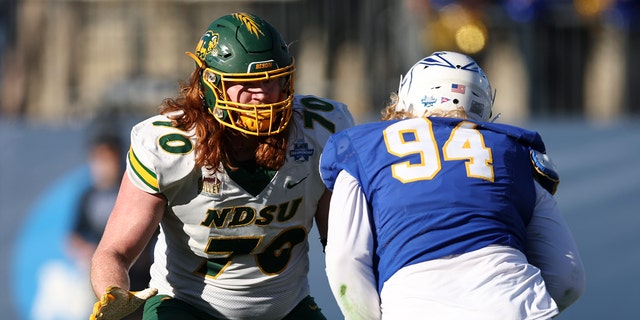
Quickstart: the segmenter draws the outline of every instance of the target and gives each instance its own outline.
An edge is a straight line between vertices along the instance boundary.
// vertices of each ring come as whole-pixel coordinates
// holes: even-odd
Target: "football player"
[[[401,80],[398,93],[383,112],[382,121],[353,127],[332,136],[325,147],[321,160],[321,175],[333,195],[330,204],[328,242],[326,249],[326,271],[331,289],[345,317],[350,319],[549,319],[577,300],[584,290],[584,271],[577,247],[553,197],[558,181],[557,171],[545,152],[545,146],[538,133],[491,121],[494,96],[488,79],[474,60],[457,52],[436,52],[416,63]]]
[[[330,196],[318,172],[320,154],[329,135],[353,125],[353,118],[344,104],[315,96],[294,94],[294,61],[283,38],[271,24],[257,16],[238,12],[220,17],[211,23],[190,56],[196,65],[189,82],[182,86],[178,98],[165,100],[160,113],[134,126],[131,132],[131,144],[127,157],[127,167],[116,204],[92,262],[92,284],[99,301],[95,304],[92,319],[118,319],[144,303],[144,319],[326,319],[311,296],[307,276],[309,266],[307,238],[315,219],[322,239],[326,239],[326,220]],[[159,226],[160,231],[155,248],[149,288],[138,292],[130,292],[127,271]]]

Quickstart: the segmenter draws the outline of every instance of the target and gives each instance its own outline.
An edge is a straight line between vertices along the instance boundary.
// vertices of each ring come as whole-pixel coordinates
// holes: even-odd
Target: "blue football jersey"
[[[348,129],[332,136],[323,150],[320,167],[322,178],[331,191],[338,173],[344,170],[357,179],[368,202],[375,242],[374,267],[378,274],[379,291],[384,282],[402,267],[425,261],[472,251],[494,244],[510,246],[525,252],[526,228],[536,203],[530,150],[545,152],[544,144],[538,133],[503,124],[473,122],[468,120],[432,117],[370,123]]]

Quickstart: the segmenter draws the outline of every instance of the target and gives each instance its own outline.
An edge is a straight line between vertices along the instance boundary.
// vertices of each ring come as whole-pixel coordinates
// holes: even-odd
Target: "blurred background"
[[[70,230],[75,212],[72,204],[88,183],[87,152],[89,141],[100,132],[109,131],[128,141],[128,131],[134,123],[156,113],[161,100],[176,94],[179,81],[186,80],[195,66],[184,51],[192,51],[208,24],[215,18],[238,10],[256,13],[281,31],[296,60],[296,92],[333,98],[348,103],[358,123],[377,120],[390,92],[397,90],[399,78],[419,59],[441,49],[467,53],[479,62],[497,92],[493,114],[502,114],[498,121],[539,131],[560,171],[561,183],[556,198],[578,241],[587,270],[587,290],[582,298],[557,319],[635,319],[640,298],[640,165],[640,59],[640,0],[432,0],[251,0],[241,1],[189,0],[0,0],[0,254],[5,258],[0,264],[0,288],[6,297],[0,300],[2,319],[71,319],[70,307],[41,307],[37,317],[33,311],[38,300],[61,306],[71,300],[86,305],[81,298],[69,298],[78,289],[75,283],[85,279],[70,271],[43,294],[38,284],[49,275],[41,267],[46,260],[66,258],[65,233]],[[341,318],[323,277],[323,258],[319,245],[312,240],[312,292],[330,320]]]

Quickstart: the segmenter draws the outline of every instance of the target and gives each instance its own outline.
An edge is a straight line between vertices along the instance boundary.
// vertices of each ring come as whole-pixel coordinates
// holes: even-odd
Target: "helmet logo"
[[[207,30],[200,40],[196,47],[195,52],[196,56],[202,60],[213,51],[215,56],[217,51],[217,47],[219,38],[219,34],[215,33],[211,30]]]
[[[313,155],[315,150],[309,147],[309,144],[302,139],[298,139],[294,144],[293,149],[289,151],[289,156],[294,158],[295,162],[304,162],[309,160],[309,157]]]
[[[434,96],[424,96],[421,100],[421,102],[425,108],[432,108],[437,100],[438,99]]]
[[[234,13],[233,16],[237,19],[243,23],[243,24],[251,34],[253,34],[258,38],[262,35],[264,35],[264,33],[260,28],[259,24],[256,21],[254,16],[244,13]]]

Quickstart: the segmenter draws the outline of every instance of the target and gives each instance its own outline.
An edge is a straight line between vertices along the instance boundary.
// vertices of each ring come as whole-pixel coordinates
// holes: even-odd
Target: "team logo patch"
[[[432,108],[437,100],[438,99],[434,96],[424,96],[421,100],[422,105],[426,108]]]
[[[295,143],[292,150],[291,149],[288,156],[293,157],[296,162],[303,162],[308,161],[310,156],[314,155],[314,149],[310,148],[309,149],[308,143],[301,139],[300,139],[295,142]]]
[[[212,195],[216,195],[220,194],[221,181],[216,177],[205,177],[199,180],[200,184],[199,188],[201,193]]]

